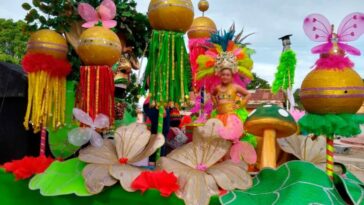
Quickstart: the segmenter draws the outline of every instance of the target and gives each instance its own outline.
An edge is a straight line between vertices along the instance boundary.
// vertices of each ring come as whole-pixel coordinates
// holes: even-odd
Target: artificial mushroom
[[[276,153],[276,138],[288,137],[296,133],[297,129],[297,125],[295,121],[291,115],[284,109],[276,105],[268,104],[263,105],[252,111],[245,122],[245,126],[246,131],[257,136],[263,136],[263,145],[261,159],[261,168],[268,167],[275,168],[277,160]]]

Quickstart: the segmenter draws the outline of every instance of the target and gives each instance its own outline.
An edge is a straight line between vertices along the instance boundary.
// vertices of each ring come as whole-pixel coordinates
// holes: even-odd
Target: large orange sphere
[[[27,53],[38,53],[51,55],[56,58],[61,59],[66,59],[68,48],[67,43],[64,37],[58,33],[54,31],[47,29],[43,29],[35,32],[31,35],[27,45]]]
[[[151,0],[148,11],[148,15],[150,23],[153,28],[158,30],[162,30],[182,32],[186,32],[190,27],[193,21],[194,15],[193,6],[191,0]]]
[[[77,50],[78,54],[85,65],[106,65],[111,66],[115,64],[120,58],[122,49],[121,43],[118,37],[114,32],[109,29],[100,26],[96,26],[86,30],[82,33],[80,37],[80,41]]]
[[[333,70],[316,69],[310,72],[303,81],[300,92],[301,101],[306,111],[310,113],[323,114],[356,113],[362,105],[364,100],[364,87],[362,78],[352,68],[346,68],[342,70],[337,69]]]
[[[212,35],[211,34],[217,31],[216,25],[210,18],[202,16],[195,19],[194,20],[187,34],[188,34],[188,38],[192,39],[195,38],[208,38]]]

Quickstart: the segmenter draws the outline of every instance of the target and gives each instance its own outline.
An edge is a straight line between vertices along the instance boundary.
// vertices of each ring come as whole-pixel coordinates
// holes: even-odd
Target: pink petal
[[[239,163],[241,161],[242,157],[244,161],[249,164],[255,164],[257,160],[257,156],[256,152],[254,148],[251,144],[244,142],[237,142],[239,143],[235,143],[231,148],[230,152],[230,156],[233,162],[235,163]]]
[[[101,4],[99,8],[99,13],[102,20],[111,20],[115,18],[116,14],[116,8],[115,3],[111,0],[104,0]]]
[[[103,27],[108,28],[112,28],[116,26],[117,24],[118,23],[114,20],[108,20],[104,21],[103,19],[102,23]]]
[[[98,20],[98,15],[96,11],[90,4],[84,3],[80,3],[78,7],[78,12],[82,19],[83,19],[88,22],[95,21],[97,22]]]
[[[83,24],[82,23],[82,27],[86,28],[90,28],[97,24],[99,22],[97,21],[89,21],[91,22],[87,22]]]

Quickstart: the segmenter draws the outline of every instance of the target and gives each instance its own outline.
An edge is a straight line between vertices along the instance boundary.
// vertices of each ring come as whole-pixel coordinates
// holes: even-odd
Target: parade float
[[[119,19],[114,19],[119,8],[112,0],[104,0],[95,5],[80,3],[72,5],[74,11],[78,11],[78,23],[87,29],[71,27],[63,36],[52,30],[40,30],[32,34],[28,44],[27,54],[23,60],[23,68],[28,74],[28,109],[25,116],[24,126],[42,134],[40,157],[27,156],[4,164],[0,170],[0,181],[5,188],[0,199],[1,204],[154,204],[192,205],[227,204],[364,204],[364,184],[341,164],[333,162],[332,140],[336,135],[350,137],[359,133],[359,126],[364,120],[355,113],[364,101],[364,87],[361,78],[353,69],[353,63],[344,53],[356,55],[361,54],[357,49],[343,43],[357,39],[364,33],[364,13],[354,13],[347,16],[339,27],[337,35],[326,18],[318,14],[309,15],[304,21],[304,30],[311,40],[326,43],[313,49],[313,53],[320,53],[320,58],[302,83],[301,98],[307,114],[298,117],[292,110],[270,104],[262,105],[249,113],[244,107],[251,96],[245,87],[253,78],[252,50],[243,41],[247,36],[235,32],[235,25],[225,31],[218,31],[212,20],[205,16],[194,18],[193,5],[190,0],[167,0],[150,2],[148,16],[152,29],[147,53],[148,59],[140,93],[149,95],[148,106],[156,110],[157,118],[151,122],[158,129],[150,131],[145,123],[137,122],[116,126],[114,104],[115,77],[123,70],[130,70],[130,66],[124,57],[126,44],[111,28],[118,24]],[[190,123],[192,141],[178,146],[166,156],[162,151],[166,140],[163,130],[169,108],[189,109],[189,94],[193,89],[199,96],[199,121]],[[296,60],[293,52],[288,48],[283,52],[279,63],[275,89],[292,90]],[[71,65],[66,59],[68,40],[81,60],[79,84],[64,78],[70,71]],[[280,164],[277,151],[279,147],[297,159]],[[208,8],[208,1],[200,0],[199,9],[204,13]],[[205,95],[211,98],[209,113],[205,113]],[[188,35],[190,55],[188,55],[184,40],[185,31]],[[154,167],[140,162],[155,159]],[[51,154],[46,156],[45,144],[49,144]],[[174,118],[178,117],[174,111],[169,114]],[[261,142],[256,140],[256,136],[262,137]],[[114,75],[112,67],[117,68]]]

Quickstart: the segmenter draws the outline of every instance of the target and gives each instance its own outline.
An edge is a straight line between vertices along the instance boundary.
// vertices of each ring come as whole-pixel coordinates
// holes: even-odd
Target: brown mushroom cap
[[[276,105],[266,104],[268,105],[263,105],[259,107],[255,110],[251,112],[245,123],[245,130],[250,133],[259,136],[264,136],[264,130],[269,130],[267,129],[275,130],[277,138],[286,137],[293,135],[297,130],[297,125],[293,117],[287,111],[280,107]]]

